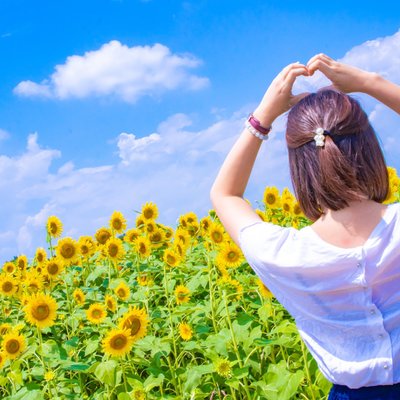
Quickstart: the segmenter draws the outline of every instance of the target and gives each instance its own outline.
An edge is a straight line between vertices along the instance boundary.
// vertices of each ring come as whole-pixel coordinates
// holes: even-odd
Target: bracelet
[[[255,116],[251,113],[248,118],[248,121],[253,127],[255,129],[259,132],[264,135],[266,135],[271,131],[272,127],[272,126],[267,127],[263,127],[258,119],[254,117]]]
[[[245,127],[246,127],[248,131],[259,139],[264,140],[268,140],[269,136],[266,134],[262,134],[251,125],[249,121],[246,121]]]

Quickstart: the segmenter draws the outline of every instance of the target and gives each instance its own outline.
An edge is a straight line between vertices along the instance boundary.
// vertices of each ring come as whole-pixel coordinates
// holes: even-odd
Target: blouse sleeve
[[[296,230],[292,228],[281,227],[271,223],[260,221],[242,227],[239,231],[239,245],[247,261],[254,271],[265,285],[278,297],[278,291],[283,297],[282,288],[282,284],[288,277],[291,272],[287,267],[293,266],[297,264],[296,256],[293,252],[293,247],[296,237]]]

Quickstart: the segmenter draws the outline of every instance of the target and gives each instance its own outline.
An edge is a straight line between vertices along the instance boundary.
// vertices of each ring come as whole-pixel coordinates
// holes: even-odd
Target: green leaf
[[[147,378],[143,384],[144,388],[145,391],[148,392],[154,388],[154,387],[158,387],[161,386],[164,380],[164,376],[165,375],[161,374],[156,377],[151,375]]]
[[[99,344],[99,340],[98,338],[94,339],[92,338],[87,342],[85,352],[85,356],[87,356],[93,353],[97,350]]]
[[[116,369],[118,365],[118,362],[114,360],[108,360],[101,363],[96,367],[95,371],[95,375],[100,381],[105,383],[110,386],[115,386],[116,378]]]
[[[73,362],[69,361],[67,361],[62,364],[62,368],[65,370],[76,371],[84,371],[90,368],[90,365],[82,363]]]

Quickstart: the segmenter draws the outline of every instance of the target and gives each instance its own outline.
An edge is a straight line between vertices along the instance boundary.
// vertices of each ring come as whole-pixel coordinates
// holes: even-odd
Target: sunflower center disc
[[[141,325],[141,323],[139,319],[135,318],[133,319],[131,319],[128,324],[129,324],[129,328],[132,336],[136,335],[140,329]]]
[[[58,229],[57,230],[57,226],[53,221],[50,225],[50,230],[51,234],[54,234],[52,235],[56,234]]]
[[[144,213],[144,217],[147,219],[152,219],[153,217],[153,211],[151,210],[145,210]]]
[[[272,194],[268,194],[266,197],[266,202],[269,204],[274,204],[276,200],[275,196]]]
[[[13,288],[13,284],[10,282],[8,281],[3,283],[2,288],[5,293],[11,292]]]
[[[50,312],[49,306],[46,304],[40,304],[40,305],[34,308],[33,307],[32,314],[35,319],[40,321],[45,319],[49,316]]]
[[[121,230],[122,226],[122,222],[118,219],[117,219],[113,221],[113,228],[116,230]]]
[[[92,311],[92,316],[97,319],[101,318],[102,314],[101,310],[97,309],[96,309]]]
[[[13,354],[17,353],[19,351],[20,347],[19,341],[14,339],[12,339],[7,342],[6,347],[8,353]]]
[[[230,260],[234,260],[236,257],[236,253],[232,251],[228,253],[228,257]]]
[[[115,257],[118,253],[118,246],[114,245],[110,245],[109,248],[109,254],[111,257]]]
[[[110,344],[112,348],[116,349],[120,349],[124,348],[127,343],[127,340],[125,336],[123,335],[117,335],[112,341]]]
[[[58,273],[59,271],[58,265],[54,263],[52,263],[48,265],[47,269],[49,273],[49,274],[54,275]]]

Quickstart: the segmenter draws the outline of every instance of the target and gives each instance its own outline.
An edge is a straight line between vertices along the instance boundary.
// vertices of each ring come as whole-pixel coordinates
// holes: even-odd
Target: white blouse
[[[319,237],[309,226],[300,230],[285,228],[261,221],[242,227],[239,233],[240,246],[249,264],[264,283],[293,317],[301,336],[325,377],[331,382],[354,388],[365,386],[386,385],[400,382],[400,202],[388,206],[383,217],[363,246],[345,249],[329,244]]]

